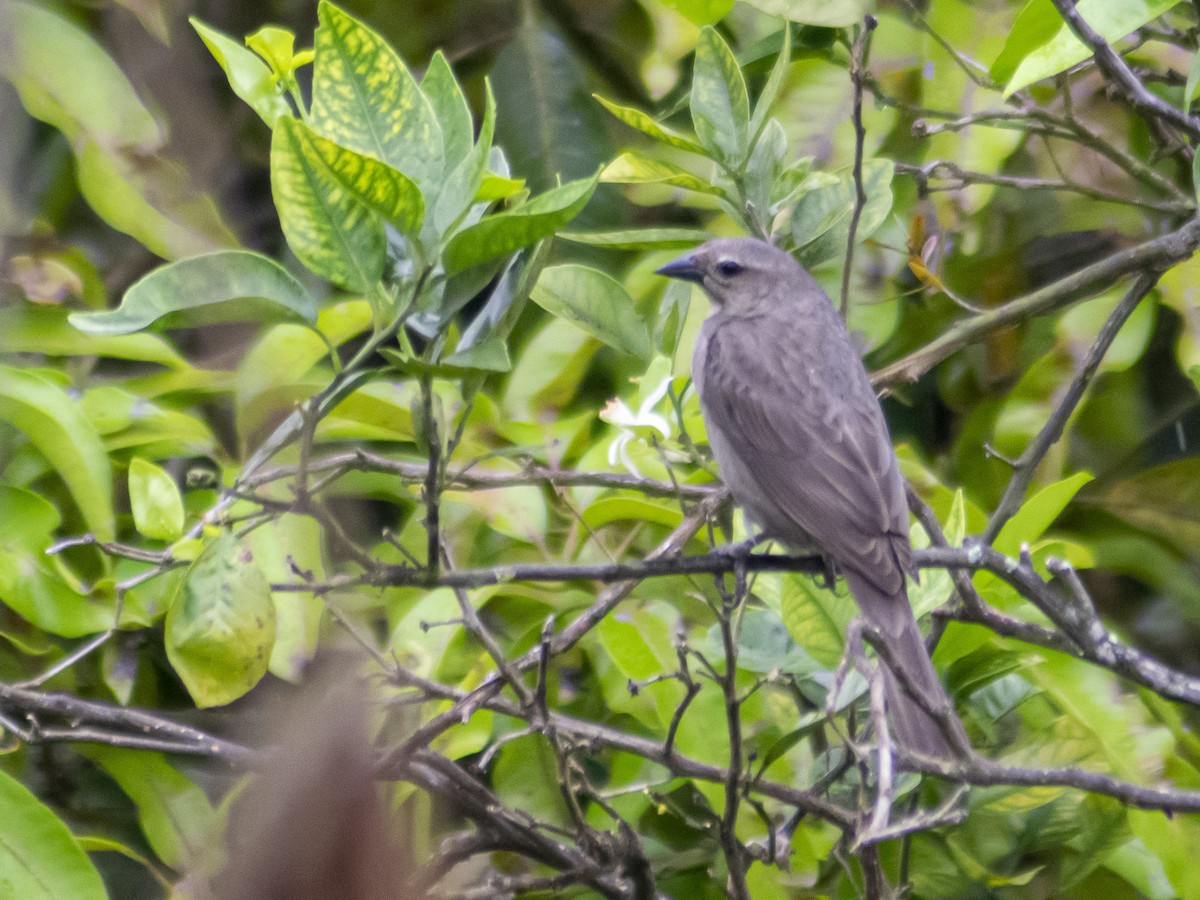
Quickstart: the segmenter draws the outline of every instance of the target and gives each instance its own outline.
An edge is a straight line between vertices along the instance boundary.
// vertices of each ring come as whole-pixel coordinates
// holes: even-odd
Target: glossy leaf
[[[476,199],[486,174],[495,128],[496,107],[490,84],[485,81],[485,107],[479,135],[474,145],[470,150],[448,175],[446,180],[439,190],[432,224],[437,235],[445,233],[461,220]]]
[[[627,152],[618,157],[605,168],[601,175],[601,181],[616,183],[656,183],[667,184],[688,190],[720,196],[724,196],[724,191],[719,187],[680,167],[668,162],[651,159],[635,152]]]
[[[813,578],[789,573],[783,577],[780,595],[780,607],[781,617],[792,636],[806,653],[827,669],[836,669],[843,653],[845,631],[855,613],[854,603],[848,595],[820,587]]]
[[[74,313],[68,319],[79,330],[95,335],[125,335],[144,329],[167,317],[169,326],[276,317],[292,317],[313,321],[316,317],[316,305],[302,285],[279,264],[260,254],[249,251],[231,250],[212,253],[161,266],[145,276],[128,289],[118,309],[92,313]],[[233,303],[252,299],[267,301],[263,304]]]
[[[140,533],[152,539],[171,541],[178,539],[182,534],[184,522],[184,512],[182,499],[174,479],[161,468],[141,458],[135,458],[131,461],[129,473],[129,489],[131,505],[135,526]]]
[[[441,129],[444,148],[444,170],[449,173],[466,158],[474,145],[474,127],[470,108],[459,84],[443,52],[439,49],[434,54],[425,71],[420,86],[432,109]]]
[[[271,148],[271,176],[272,190],[281,225],[292,251],[314,273],[352,291],[366,294],[381,276],[386,258],[383,228],[376,215],[347,191],[326,167],[309,137],[309,130],[293,118],[280,119],[274,133]]]
[[[266,673],[275,637],[275,611],[268,582],[254,560],[253,554],[228,532],[212,542],[190,568],[167,614],[165,639],[168,658],[198,706],[205,707],[227,704],[249,691]]]
[[[114,747],[96,747],[88,750],[87,755],[115,781],[136,806],[139,824],[150,846],[161,860],[177,870],[194,870],[214,856],[213,840],[218,836],[218,816],[201,788],[170,764],[162,754]]]
[[[693,123],[700,142],[709,153],[729,168],[736,169],[745,161],[748,148],[749,102],[745,81],[732,51],[717,31],[711,27],[705,27],[701,32],[697,47],[690,102]]]
[[[863,17],[875,4],[870,0],[744,0],[747,4],[756,8],[767,14],[802,24],[838,28],[861,23]]]
[[[608,345],[646,360],[650,359],[651,347],[646,324],[637,311],[633,300],[619,282],[604,273],[586,266],[572,264],[550,267],[543,271],[531,295],[532,299],[549,312],[572,322]]]
[[[234,92],[258,114],[268,126],[273,127],[280,116],[291,115],[291,109],[270,69],[260,58],[241,44],[195,17],[191,17],[189,21],[213,56],[224,71]]]
[[[1014,556],[1019,550],[1022,543],[1036,541],[1068,505],[1082,487],[1092,480],[1092,476],[1085,472],[1080,472],[1044,488],[1028,499],[1000,531],[993,545],[1000,552]]]
[[[791,63],[792,50],[791,27],[786,24],[781,30],[780,49],[767,82],[755,103],[753,114],[749,127],[750,138],[752,144],[757,141],[767,123],[778,97]],[[822,1],[821,5],[826,7],[830,6]],[[847,0],[853,4],[854,0]]]
[[[403,233],[418,234],[424,215],[424,198],[416,183],[407,176],[382,162],[347,149],[305,129],[304,125],[297,123],[295,127],[305,144],[347,192],[359,201],[381,215]]]
[[[695,140],[679,133],[661,124],[642,111],[631,107],[621,106],[598,95],[593,95],[600,104],[620,121],[661,142],[676,148],[700,155],[705,155],[705,148]]]
[[[105,900],[108,896],[100,876],[75,837],[63,822],[25,787],[5,772],[0,772],[0,827],[0,883],[8,896],[25,900]]]
[[[320,23],[314,41],[316,53],[309,124],[317,132],[335,143],[366,156],[372,156],[405,174],[423,188],[437,183],[443,171],[443,137],[433,108],[403,61],[377,33],[327,0],[322,0],[317,11]]]
[[[0,366],[0,419],[23,433],[53,467],[66,484],[88,527],[101,540],[112,540],[116,534],[112,492],[112,473],[107,454],[95,430],[83,414],[77,402],[53,382],[33,372]]]
[[[992,77],[1006,83],[1005,96],[1043,79],[1051,77],[1090,57],[1092,52],[1076,37],[1049,0],[1031,0],[1022,10],[1008,35],[1003,49],[991,68]],[[1077,10],[1082,18],[1109,43],[1116,42],[1178,4],[1179,0],[1078,0]]]
[[[61,521],[58,511],[47,501],[33,492],[12,486],[0,485],[0,603],[31,625],[49,634],[73,638],[104,631],[114,624],[114,612],[111,602],[100,602],[75,590],[54,567],[46,552]]]
[[[491,258],[506,255],[551,235],[580,213],[595,191],[598,175],[591,178],[573,181],[539,195],[521,207],[490,216],[456,234],[445,248],[444,261],[448,273],[455,273]]]
[[[852,174],[848,169],[833,174],[819,173],[810,177],[811,187],[793,207],[791,226],[793,236],[799,249],[797,256],[806,266],[814,266],[845,253],[855,200],[855,190]],[[861,241],[871,236],[883,223],[892,209],[893,197],[891,185],[894,169],[892,160],[872,159],[863,162],[862,178],[867,200],[862,210],[856,231],[856,240]]]
[[[661,228],[641,228],[610,231],[563,231],[556,236],[561,239],[596,247],[621,250],[664,250],[693,248],[712,237],[709,233],[698,229],[663,227]]]
[[[589,72],[581,58],[571,50],[571,42],[545,16],[534,13],[523,16],[492,67],[490,75],[498,106],[497,141],[505,150],[515,175],[526,179],[535,191],[550,190],[562,181],[588,177],[610,156],[605,118],[590,96]]]
[[[83,333],[68,322],[68,310],[55,307],[36,307],[31,304],[20,306],[14,304],[0,311],[0,350],[17,353],[42,353],[48,356],[94,356],[158,364],[184,372],[191,368],[185,359],[161,336],[146,333],[125,335],[92,335]]]

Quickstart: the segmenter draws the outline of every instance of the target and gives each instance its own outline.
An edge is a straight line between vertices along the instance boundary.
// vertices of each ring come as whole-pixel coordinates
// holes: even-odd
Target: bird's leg
[[[823,569],[819,576],[822,586],[830,591],[835,590],[838,573],[833,559],[828,554],[822,553],[820,554],[823,565]]]
[[[714,548],[713,552],[718,555],[734,559],[745,559],[757,545],[764,540],[763,535],[759,534],[734,543],[723,544]]]

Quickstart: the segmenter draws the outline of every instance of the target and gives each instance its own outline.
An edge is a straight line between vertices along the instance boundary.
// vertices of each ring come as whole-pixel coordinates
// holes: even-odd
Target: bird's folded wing
[[[882,414],[866,379],[847,378],[844,366],[837,374],[817,368],[785,351],[781,358],[768,359],[755,349],[750,338],[736,329],[715,329],[708,337],[704,383],[704,408],[710,427],[739,438],[732,444],[757,486],[801,529],[817,539],[840,566],[851,566],[880,583],[880,589],[895,590],[900,568],[908,568],[905,500]]]

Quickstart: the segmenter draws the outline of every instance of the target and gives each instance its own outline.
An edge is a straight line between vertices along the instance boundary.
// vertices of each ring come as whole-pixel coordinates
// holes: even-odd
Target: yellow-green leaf
[[[323,163],[310,138],[312,132],[291,117],[280,119],[274,132],[271,149],[271,180],[274,199],[284,233],[293,252],[313,272],[349,290],[365,293],[380,277],[386,260],[386,244],[382,226],[375,213],[351,194]]]
[[[266,64],[256,55],[223,33],[192,17],[189,21],[223,70],[234,93],[249,105],[272,128],[280,116],[290,115],[290,109],[279,84]]]
[[[0,421],[8,423],[24,434],[58,473],[66,484],[87,525],[100,540],[112,540],[115,535],[111,469],[107,453],[96,430],[83,413],[78,403],[55,383],[33,372],[0,366]]]
[[[168,659],[198,706],[207,707],[230,703],[254,687],[266,672],[276,633],[275,613],[269,585],[251,554],[232,533],[226,533],[208,546],[190,568],[167,614],[165,640]]]
[[[667,145],[699,155],[705,155],[705,149],[698,142],[663,125],[642,111],[637,109],[618,105],[598,95],[593,95],[600,104],[621,122]]]
[[[415,234],[419,232],[424,215],[424,198],[416,183],[403,173],[371,157],[349,150],[306,129],[302,123],[296,123],[296,127],[317,157],[342,186],[355,198],[380,214],[404,234]]]
[[[605,168],[601,176],[602,181],[612,183],[662,183],[698,192],[724,196],[724,192],[721,188],[678,166],[662,160],[654,160],[634,152],[627,152],[619,156]]]
[[[6,824],[0,827],[0,880],[5,896],[27,900],[105,900],[108,896],[99,874],[67,826],[23,785],[7,774],[0,772],[0,821]]]
[[[443,174],[443,137],[434,110],[404,62],[386,42],[374,31],[327,0],[322,0],[318,12],[320,27],[316,30],[312,105],[309,122],[313,129],[336,143],[367,156],[372,156],[409,176],[423,188],[436,184]]]
[[[149,538],[168,541],[174,541],[182,535],[184,520],[184,510],[181,496],[174,479],[160,467],[136,456],[131,462],[129,472],[129,492],[135,526],[140,533]]]

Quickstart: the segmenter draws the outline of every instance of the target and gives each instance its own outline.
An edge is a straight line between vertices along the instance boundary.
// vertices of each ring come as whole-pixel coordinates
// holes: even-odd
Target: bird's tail
[[[902,675],[882,664],[889,723],[895,743],[912,752],[941,759],[953,758],[955,754],[941,726],[905,689],[904,683],[936,703],[940,700],[948,708],[952,708],[926,650],[922,636],[902,585],[897,593],[884,592],[865,576],[852,571],[845,571],[846,580],[867,622],[881,632]],[[955,719],[954,727],[961,728]]]

